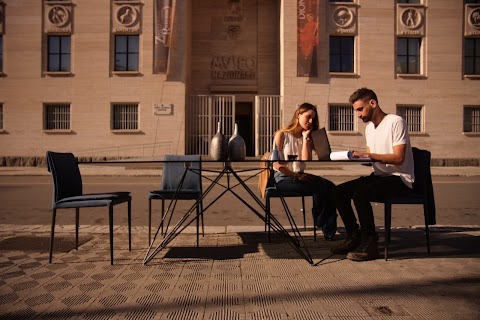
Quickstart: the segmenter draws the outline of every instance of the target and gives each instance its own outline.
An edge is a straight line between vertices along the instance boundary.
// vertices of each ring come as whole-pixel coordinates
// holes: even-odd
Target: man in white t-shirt
[[[373,161],[373,174],[338,185],[334,190],[335,204],[342,219],[347,232],[347,237],[344,242],[331,248],[332,253],[347,254],[348,259],[356,261],[372,260],[378,258],[378,236],[376,232],[371,201],[381,200],[391,196],[402,196],[411,193],[414,180],[414,167],[413,156],[407,126],[403,118],[393,114],[387,114],[380,108],[376,94],[368,88],[360,88],[351,95],[349,100],[353,107],[356,114],[363,122],[368,123],[365,132],[367,149],[365,153],[354,151],[354,157],[370,157]],[[358,225],[351,203],[352,199],[357,212],[359,224]]]

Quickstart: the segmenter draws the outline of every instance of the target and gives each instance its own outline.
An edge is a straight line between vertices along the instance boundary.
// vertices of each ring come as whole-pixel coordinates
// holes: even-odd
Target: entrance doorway
[[[253,102],[235,102],[235,121],[238,126],[238,132],[240,136],[244,139],[246,146],[246,156],[255,156],[255,151],[254,144],[255,146],[254,135],[254,125],[255,121],[254,117]]]

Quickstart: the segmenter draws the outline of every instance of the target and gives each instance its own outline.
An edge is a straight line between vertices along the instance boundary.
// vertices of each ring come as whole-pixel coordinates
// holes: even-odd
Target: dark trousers
[[[336,186],[333,192],[336,207],[341,217],[347,232],[351,234],[355,230],[359,228],[352,206],[351,200],[353,200],[357,213],[362,232],[365,234],[375,234],[375,228],[374,217],[372,207],[370,202],[386,199],[387,197],[408,195],[413,190],[404,184],[400,177],[396,176],[376,176],[372,174],[369,176],[365,176]]]
[[[337,217],[335,205],[333,201],[333,191],[335,184],[331,181],[315,175],[316,179],[312,182],[298,182],[289,177],[277,182],[278,190],[287,192],[290,191],[300,192],[306,195],[313,195],[314,210],[314,222],[317,227],[322,229],[323,233],[329,236],[333,236],[337,229]]]

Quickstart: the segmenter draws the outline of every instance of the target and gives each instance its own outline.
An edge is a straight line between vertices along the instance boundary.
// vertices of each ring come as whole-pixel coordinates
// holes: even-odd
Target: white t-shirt
[[[406,146],[406,153],[404,161],[400,166],[391,164],[385,164],[374,162],[373,165],[374,174],[378,176],[395,175],[400,176],[402,180],[407,186],[411,188],[414,181],[414,166],[413,155],[410,142],[407,125],[403,118],[397,115],[391,114],[387,114],[381,122],[376,128],[372,122],[368,124],[365,131],[366,139],[366,143],[369,148],[371,153],[384,154],[393,154],[393,146],[405,144]]]

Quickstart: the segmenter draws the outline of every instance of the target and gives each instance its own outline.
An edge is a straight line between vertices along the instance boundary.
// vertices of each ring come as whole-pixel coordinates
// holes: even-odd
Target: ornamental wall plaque
[[[132,33],[136,33],[140,32],[141,20],[141,3],[137,2],[128,2],[128,4],[124,2],[114,2],[113,5],[112,16],[112,20],[113,32]]]
[[[397,8],[397,36],[401,36],[406,37],[410,36],[417,37],[421,37],[425,36],[425,14],[426,10],[423,5],[416,6],[410,5],[401,5],[399,4]]]
[[[245,19],[244,19],[242,0],[226,0],[226,9],[225,14],[223,18],[223,23],[226,27],[227,38],[231,40],[236,40],[240,37],[242,30],[242,24]]]
[[[73,19],[72,4],[70,3],[64,3],[66,4],[44,2],[44,33],[66,33],[68,34],[72,32],[72,23]]]
[[[340,5],[330,4],[330,12],[329,35],[343,35],[347,34],[356,35],[357,31],[357,6],[353,4],[351,5]]]
[[[465,32],[465,36],[479,36],[480,34],[480,5],[476,5],[468,4],[465,7],[465,27],[464,25]]]

